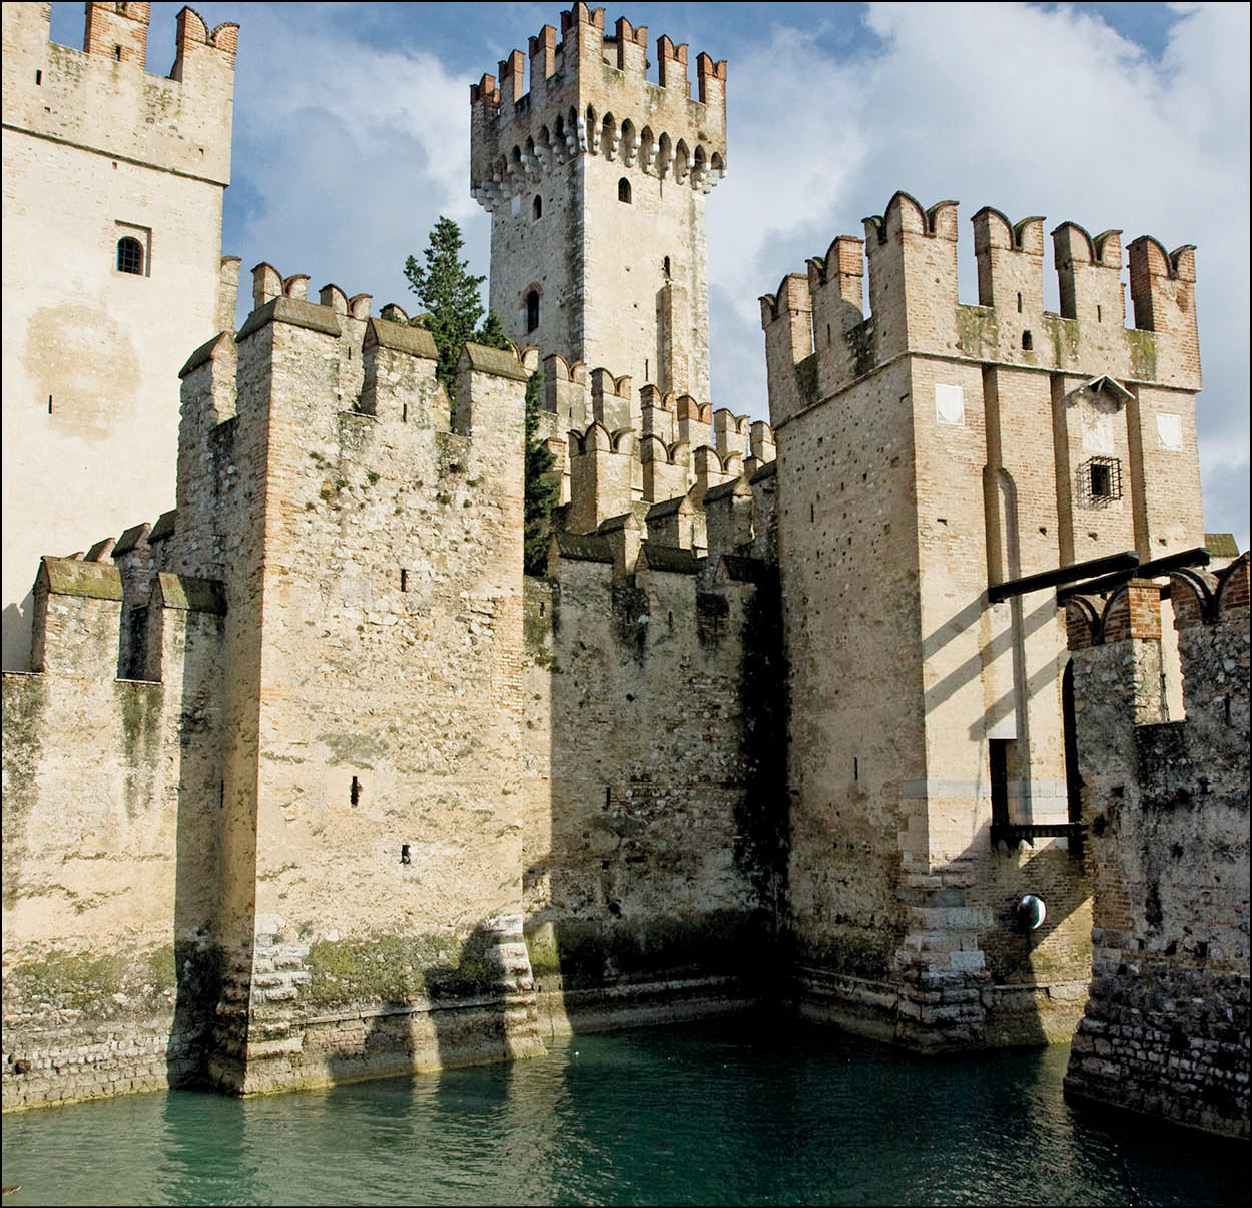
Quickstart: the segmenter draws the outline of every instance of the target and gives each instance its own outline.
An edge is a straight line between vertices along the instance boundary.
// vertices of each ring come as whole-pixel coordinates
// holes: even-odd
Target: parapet
[[[185,7],[177,16],[174,65],[159,87],[145,69],[151,5],[143,3],[93,3],[85,5],[84,43],[81,51],[50,43],[50,5],[14,4],[3,6],[5,62],[4,123],[16,129],[222,185],[229,183],[232,98],[239,26],[232,22],[221,23],[210,32],[196,11]]]
[[[1121,232],[1112,230],[1093,237],[1075,223],[1064,222],[1053,231],[1054,260],[1060,288],[1061,314],[1045,311],[1043,296],[1044,219],[1036,215],[1013,223],[1000,211],[986,206],[973,216],[980,305],[960,304],[957,277],[957,202],[943,201],[927,209],[908,193],[896,192],[881,214],[864,219],[864,239],[840,235],[823,256],[809,260],[807,274],[786,275],[775,292],[761,297],[762,326],[766,336],[772,421],[777,425],[904,352],[1090,376],[1108,374],[1122,380],[1195,391],[1201,387],[1194,293],[1194,250],[1189,244],[1168,255],[1157,240],[1144,236],[1127,248],[1136,328],[1125,328]],[[862,278],[868,268],[868,313],[864,308]]]
[[[702,53],[696,57],[697,97],[693,99],[688,74],[688,47],[663,36],[656,41],[657,80],[647,79],[647,30],[619,17],[612,35],[605,35],[604,9],[578,3],[561,15],[561,34],[547,24],[529,42],[529,56],[518,49],[499,62],[497,77],[486,73],[470,90],[472,115],[471,182],[473,196],[490,211],[519,193],[528,192],[546,172],[581,154],[599,155],[630,168],[707,193],[724,174],[726,161],[725,112],[726,63]],[[530,63],[529,90],[524,76],[527,57]]]

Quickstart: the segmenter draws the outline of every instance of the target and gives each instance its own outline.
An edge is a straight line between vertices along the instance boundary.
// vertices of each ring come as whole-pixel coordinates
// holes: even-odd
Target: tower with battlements
[[[1120,231],[1093,237],[1071,222],[1053,231],[1062,313],[1044,311],[1042,218],[1015,223],[988,207],[973,216],[980,305],[957,300],[957,204],[943,201],[928,210],[899,192],[859,238],[843,236],[761,302],[779,483],[779,548],[793,708],[788,755],[792,798],[789,914],[812,1010],[927,1047],[1022,1039],[1019,1005],[1030,1000],[1031,1029],[1063,1035],[1085,995],[1089,905],[1076,852],[1082,825],[1066,678],[1064,614],[1054,584],[1019,590],[1012,585],[1027,577],[1130,552],[1144,565],[1204,546],[1194,416],[1200,381],[1195,318],[1193,248],[1167,253],[1150,237],[1128,246],[1135,327],[1125,326]],[[1027,935],[1014,923],[1014,906],[1028,893],[1047,901],[1047,924]]]
[[[604,10],[577,3],[561,17],[561,32],[547,25],[529,43],[529,54],[515,50],[472,89],[471,183],[474,195],[492,215],[491,304],[513,342],[627,378],[626,386],[653,383],[662,393],[689,394],[702,401],[709,397],[707,272],[703,199],[725,172],[725,62],[697,56],[695,95],[688,74],[688,48],[662,36],[656,44],[657,76],[649,78],[647,30],[621,18],[606,36]]]
[[[150,4],[88,2],[82,51],[49,42],[50,3],[4,5],[3,484],[3,666],[25,670],[31,632],[31,569],[42,555],[76,551],[85,514],[120,532],[138,515],[157,514],[173,505],[178,416],[172,385],[186,350],[233,323],[235,260],[221,260],[222,193],[229,179],[236,26],[227,22],[210,32],[191,8],[178,14],[173,66],[167,78],[145,72]]]

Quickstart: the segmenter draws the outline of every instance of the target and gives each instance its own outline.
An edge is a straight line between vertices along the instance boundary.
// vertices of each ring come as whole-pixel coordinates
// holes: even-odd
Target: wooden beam
[[[1038,590],[1054,587],[1116,572],[1133,572],[1139,565],[1139,556],[1133,551],[1127,551],[1116,555],[1108,556],[991,586],[988,591],[989,603],[996,604],[1015,596]]]

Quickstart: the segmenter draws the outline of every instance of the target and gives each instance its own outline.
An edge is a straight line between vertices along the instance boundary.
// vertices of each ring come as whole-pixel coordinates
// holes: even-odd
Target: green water
[[[31,1204],[1146,1204],[1249,1204],[1247,1146],[1064,1104],[1060,1087],[1069,1050],[1059,1047],[927,1060],[819,1028],[745,1018],[730,1024],[698,1024],[582,1038],[554,1046],[548,1058],[240,1102],[200,1093],[156,1094],[8,1116],[3,1131],[3,1182],[22,1184],[4,1206]]]

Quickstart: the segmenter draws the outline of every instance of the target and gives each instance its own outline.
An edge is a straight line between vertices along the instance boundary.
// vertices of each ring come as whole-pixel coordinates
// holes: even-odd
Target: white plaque
[[[936,421],[943,424],[964,425],[965,418],[963,387],[941,384],[936,384],[935,390],[936,410]]]
[[[1181,452],[1183,448],[1183,443],[1181,417],[1177,414],[1165,413],[1159,413],[1156,418],[1160,447],[1170,451]]]

